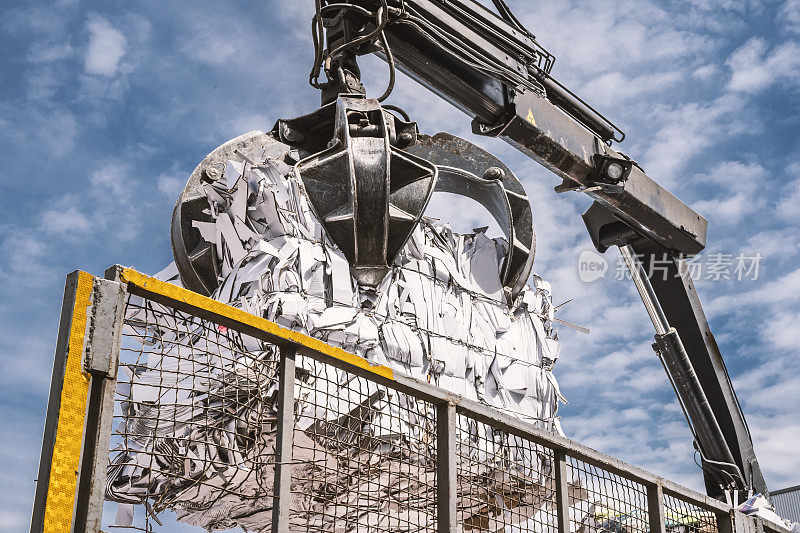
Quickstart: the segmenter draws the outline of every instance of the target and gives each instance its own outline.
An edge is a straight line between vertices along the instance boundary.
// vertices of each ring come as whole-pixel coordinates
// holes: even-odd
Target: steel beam
[[[292,346],[280,347],[279,379],[276,446],[275,451],[274,488],[272,522],[272,533],[282,533],[289,530],[289,526],[291,502],[291,475],[292,447],[294,427],[294,397],[296,348]]]
[[[437,416],[436,420],[437,440],[436,456],[437,460],[437,533],[455,533],[459,531],[457,520],[457,438],[456,434],[457,424],[457,416],[455,406],[450,403],[442,403],[437,405]]]
[[[567,457],[565,453],[559,450],[554,452],[555,493],[557,518],[557,533],[570,533],[569,500],[568,470]]]
[[[92,375],[87,409],[75,512],[74,532],[100,533],[109,457],[108,453],[113,421],[114,402],[117,382],[116,378],[127,290],[120,282],[95,278],[93,284],[91,313],[88,318],[84,352],[84,370]]]
[[[647,500],[649,528],[649,533],[665,533],[665,523],[664,500],[663,488],[661,483],[647,486]]]

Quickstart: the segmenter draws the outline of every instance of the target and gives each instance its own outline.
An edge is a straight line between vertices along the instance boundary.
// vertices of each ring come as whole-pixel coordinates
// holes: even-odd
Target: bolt
[[[208,181],[213,182],[217,180],[221,177],[222,173],[222,169],[221,169],[219,164],[206,167],[205,172]]]
[[[413,140],[413,135],[409,132],[402,132],[398,137],[398,141],[400,145],[405,146],[410,144]]]
[[[483,176],[484,179],[493,181],[498,180],[503,180],[505,177],[505,172],[502,168],[496,167],[489,167],[485,172]]]

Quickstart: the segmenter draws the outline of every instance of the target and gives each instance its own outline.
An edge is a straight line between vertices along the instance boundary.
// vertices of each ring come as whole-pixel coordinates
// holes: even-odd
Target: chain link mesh
[[[664,495],[664,502],[665,526],[668,533],[716,533],[718,529],[717,519],[714,513],[702,509],[690,503],[669,495]]]
[[[187,522],[210,528],[230,527],[237,524],[237,516],[260,514],[267,518],[272,507],[277,390],[277,351],[275,347],[230,329],[135,296],[129,296],[122,339],[110,463],[106,493],[109,500],[144,506],[149,520],[168,508]]]
[[[512,531],[524,532],[533,531],[555,531],[556,524],[555,491],[552,450],[494,428],[486,424],[465,416],[458,416],[457,473],[458,488],[457,519],[465,531],[489,531],[493,532]]]
[[[271,531],[277,420],[279,350],[272,344],[138,296],[129,295],[122,340],[106,498],[120,506],[114,526],[153,532],[171,510],[180,522],[215,531],[238,527],[248,531]],[[436,405],[389,386],[324,363],[309,355],[296,355],[294,429],[291,460],[290,532],[436,532]],[[460,532],[556,532],[558,528],[553,449],[509,433],[461,413],[456,417],[457,521]],[[646,486],[580,460],[567,456],[569,523],[572,532],[649,533]],[[715,515],[670,495],[664,498],[666,531],[682,533],[712,533],[718,530]],[[138,520],[130,519],[137,508]]]
[[[647,498],[647,488],[643,485],[607,471],[602,468],[568,456],[567,461],[567,476],[573,480],[573,484],[580,487],[581,497],[571,506],[570,519],[572,529],[581,533],[598,532],[631,533],[649,533],[649,524]]]
[[[291,521],[292,531],[326,532],[331,531],[435,531],[436,503],[436,413],[433,405],[310,358],[298,356],[297,367],[300,376],[297,406],[298,420],[293,443],[292,506]]]

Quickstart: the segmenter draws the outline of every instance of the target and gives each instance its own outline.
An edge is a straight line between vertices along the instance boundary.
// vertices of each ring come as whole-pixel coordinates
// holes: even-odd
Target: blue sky
[[[27,531],[64,279],[67,272],[79,268],[98,274],[118,262],[153,274],[171,260],[168,231],[172,205],[191,170],[208,152],[231,137],[253,129],[269,130],[277,119],[312,111],[319,97],[306,83],[312,53],[308,29],[313,2],[297,0],[160,2],[4,1],[0,10],[0,143],[3,209],[0,213],[0,415],[0,530]],[[629,139],[620,146],[654,177],[710,220],[709,246],[702,259],[707,264],[714,253],[762,255],[758,280],[698,280],[698,288],[750,424],[767,481],[774,488],[800,483],[800,262],[800,113],[800,0],[628,0],[511,1],[541,43],[558,56],[554,74],[625,128]],[[631,283],[614,279],[617,252],[606,253],[610,268],[605,278],[586,284],[577,277],[578,256],[591,247],[580,216],[590,202],[576,193],[557,196],[551,189],[560,181],[500,141],[470,137],[469,119],[402,76],[390,101],[406,108],[424,132],[451,131],[481,144],[505,160],[521,178],[532,199],[539,244],[534,269],[553,283],[555,301],[574,299],[559,316],[593,329],[588,337],[562,327],[562,357],[555,370],[569,403],[560,410],[569,437],[700,489],[700,476],[692,460],[690,436],[662,369],[651,349],[652,329]],[[455,203],[436,202],[432,212],[464,229],[483,225],[484,217]],[[378,59],[367,58],[362,65],[372,95],[383,90],[387,69]]]

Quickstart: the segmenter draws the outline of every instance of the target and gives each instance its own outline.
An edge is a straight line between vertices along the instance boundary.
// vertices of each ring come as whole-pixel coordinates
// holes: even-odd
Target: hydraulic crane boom
[[[317,12],[312,25],[317,53],[311,84],[323,88],[323,103],[332,102],[336,96],[362,92],[356,56],[376,52],[390,64],[392,85],[395,66],[473,118],[473,130],[476,134],[500,137],[563,179],[556,192],[579,191],[587,194],[595,201],[583,217],[595,247],[602,252],[612,245],[619,246],[656,329],[654,348],[660,357],[682,405],[700,453],[708,494],[720,498],[741,491],[767,492],[747,425],[684,260],[705,248],[707,221],[647,175],[635,161],[611,148],[611,142],[624,140],[624,133],[551,76],[554,59],[517,20],[502,0],[493,0],[499,15],[473,0],[352,0],[340,3],[316,0]],[[330,81],[321,84],[317,81],[323,67]]]

